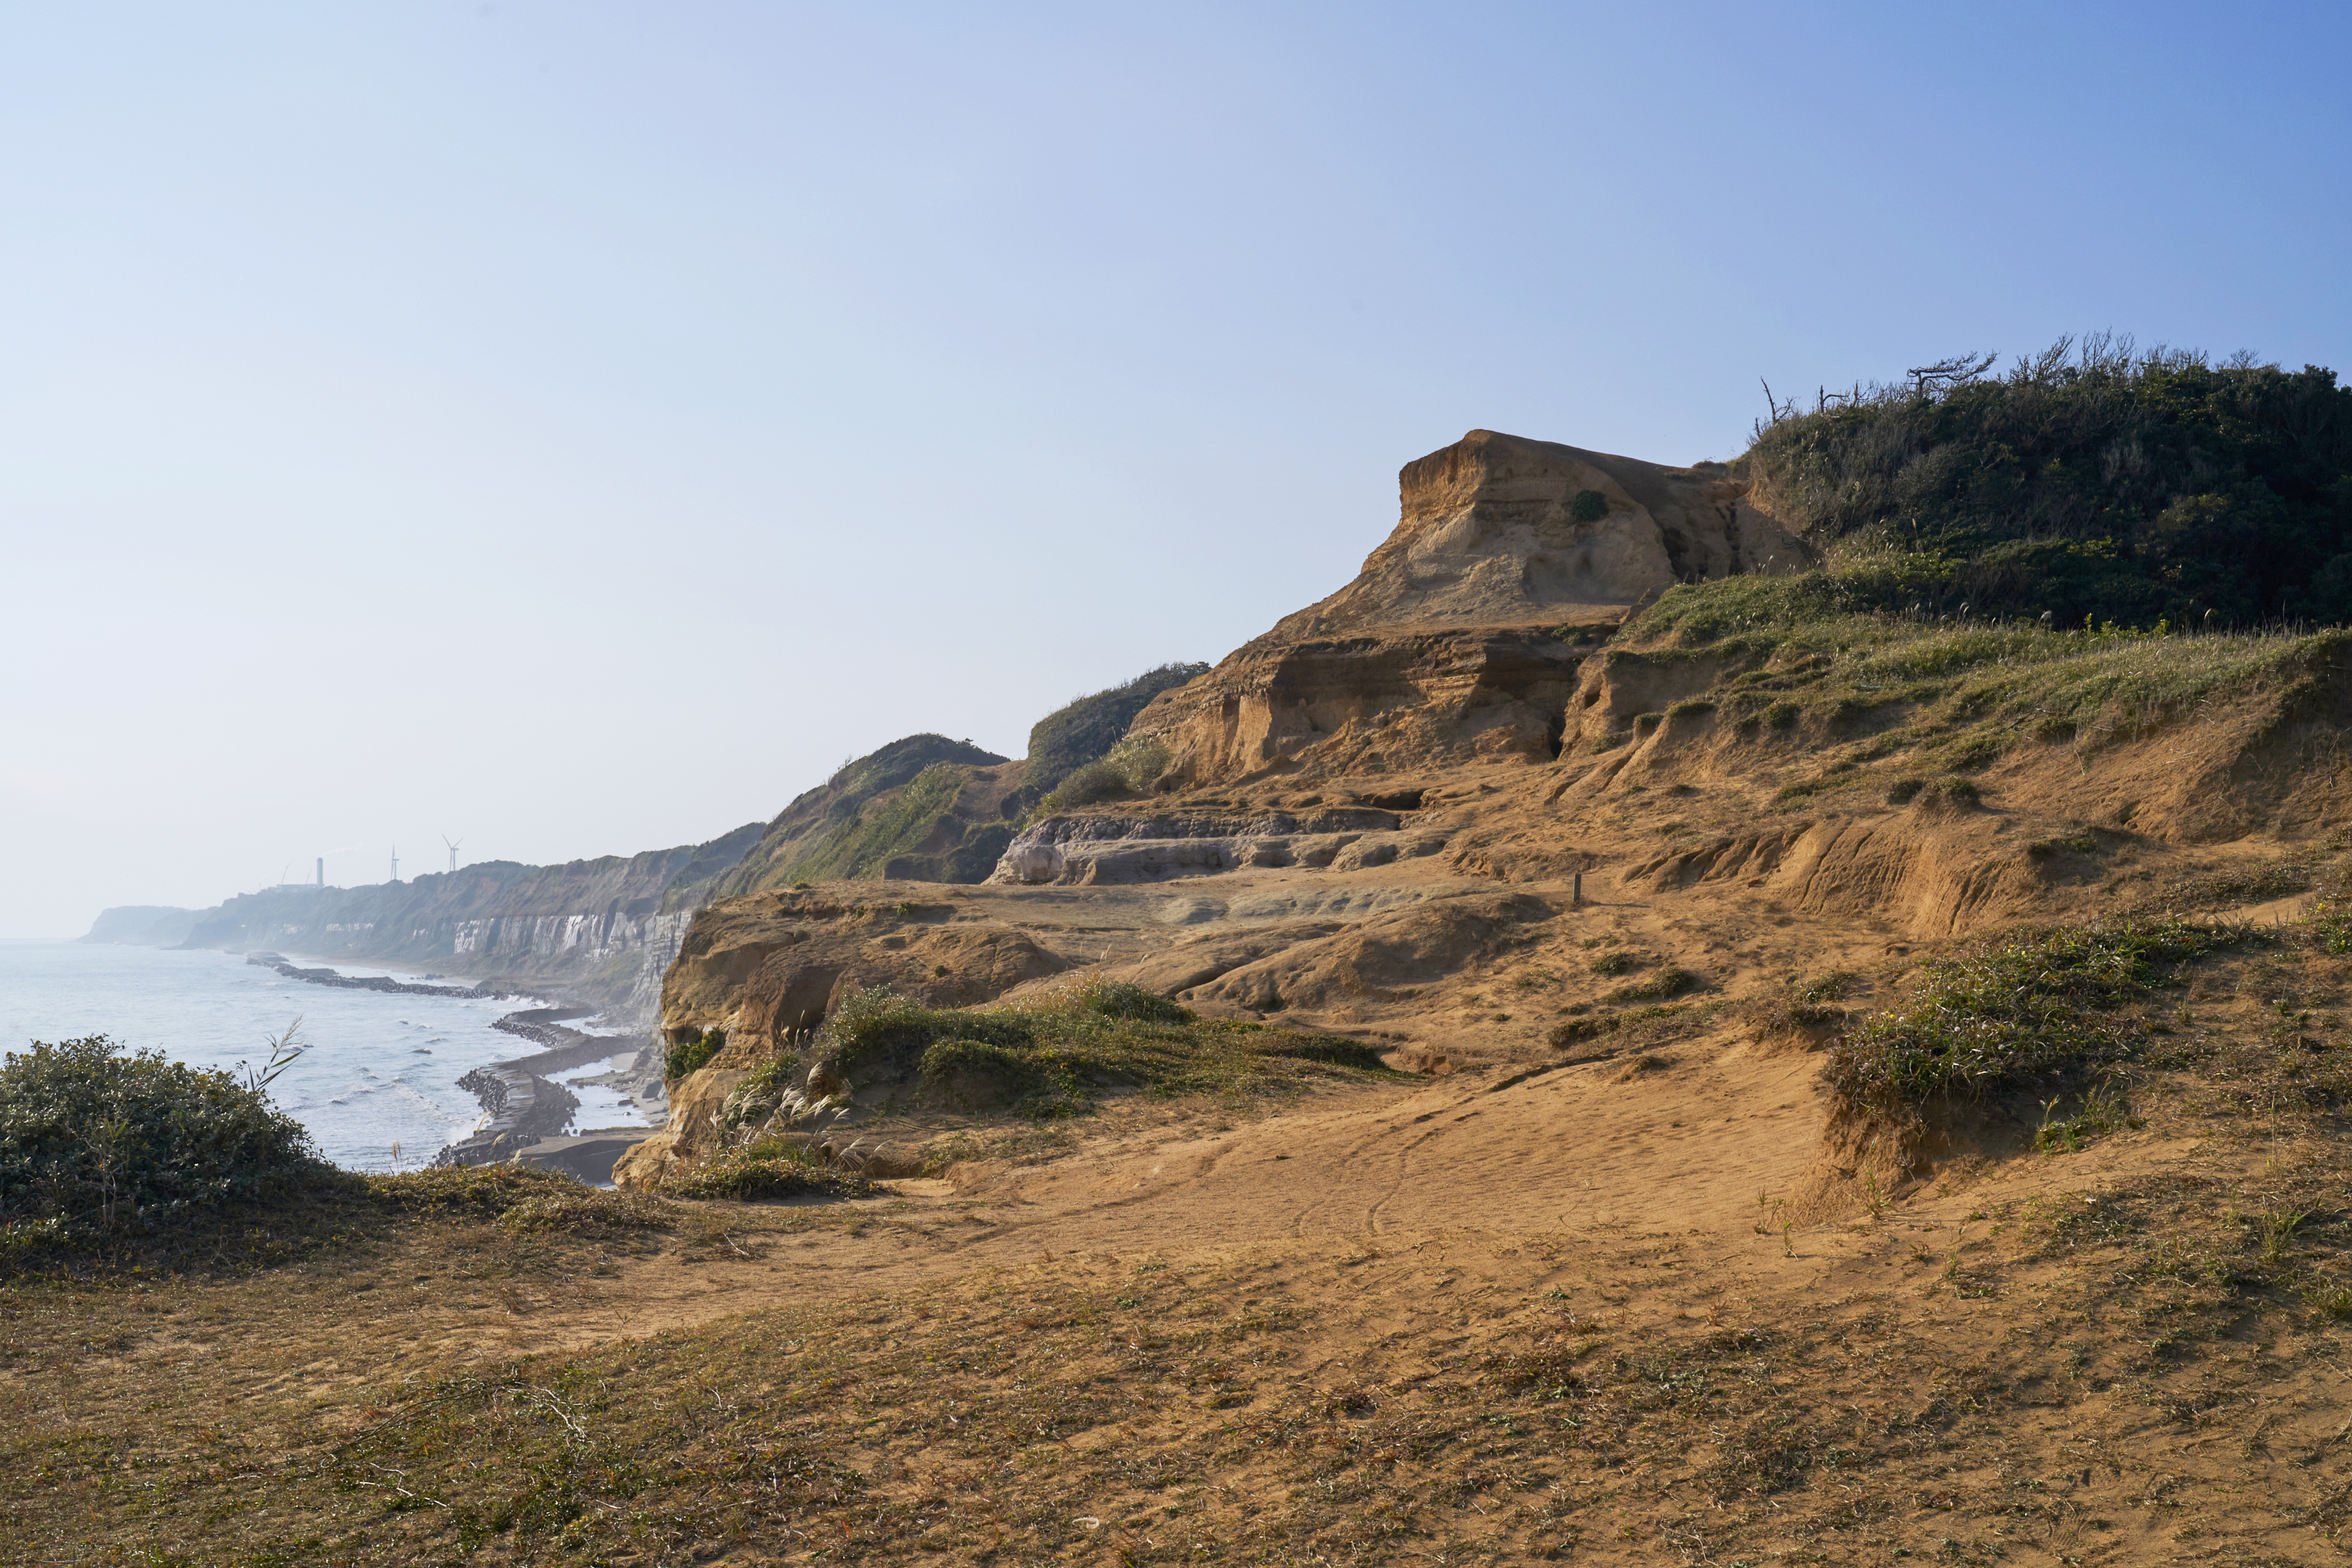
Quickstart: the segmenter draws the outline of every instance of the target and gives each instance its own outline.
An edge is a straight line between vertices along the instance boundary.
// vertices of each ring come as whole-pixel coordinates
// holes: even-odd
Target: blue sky
[[[2085,329],[2326,365],[2347,362],[2352,13],[2326,6],[837,5],[400,3],[17,5],[0,9],[0,935],[71,934],[110,903],[209,903],[330,852],[331,881],[376,881],[391,841],[425,870],[446,832],[472,857],[555,860],[694,841],[772,812],[848,756],[924,728],[1014,752],[1050,706],[1170,658],[1214,658],[1346,580],[1394,521],[1396,468],[1480,425],[1675,463],[1738,454],[1763,397],[1881,375],[1964,348],[2022,351]]]

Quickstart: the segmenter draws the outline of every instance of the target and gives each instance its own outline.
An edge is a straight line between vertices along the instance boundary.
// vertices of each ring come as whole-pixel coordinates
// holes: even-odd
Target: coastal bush
[[[531,1166],[499,1163],[491,1165],[432,1166],[406,1172],[368,1175],[360,1178],[367,1194],[377,1202],[400,1212],[433,1218],[478,1219],[497,1218],[518,1204],[562,1197],[580,1189],[583,1185],[569,1174]]]
[[[1954,360],[1906,381],[1823,396],[1811,413],[1776,404],[1748,454],[1757,503],[1810,538],[1860,543],[1874,552],[1843,586],[1869,607],[2052,615],[2057,624],[2252,624],[2278,615],[2333,624],[2352,621],[2352,393],[2320,366],[2292,372],[2242,355],[2219,365],[2192,351],[2150,350],[2101,335],[2060,343],[1991,376],[1990,356]]]
[[[1581,523],[1596,522],[1608,515],[1610,507],[1607,497],[1599,491],[1585,489],[1576,493],[1570,503],[1570,516],[1573,520]]]
[[[191,1067],[151,1051],[128,1052],[103,1035],[51,1043],[37,1041],[0,1061],[0,1236],[58,1239],[138,1225],[146,1228],[189,1214],[277,1201],[334,1174],[318,1156],[304,1128],[271,1105],[260,1086],[241,1083],[228,1071]]]
[[[1990,941],[1956,956],[1930,961],[1906,1004],[1874,1016],[1848,1032],[1832,1051],[1826,1077],[1835,1095],[1852,1106],[1886,1111],[2056,1081],[2123,1060],[2136,1051],[2142,1031],[2118,1010],[2151,994],[2179,966],[2248,939],[2243,933],[2169,921],[2031,929]]]

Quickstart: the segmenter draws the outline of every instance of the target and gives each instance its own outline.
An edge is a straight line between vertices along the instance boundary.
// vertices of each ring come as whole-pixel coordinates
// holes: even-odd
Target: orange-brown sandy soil
[[[2204,961],[2147,1017],[2165,1048],[2129,1080],[2129,1123],[2037,1153],[2031,1132],[2068,1107],[1979,1106],[1936,1178],[1827,1222],[1795,1223],[1787,1206],[1824,1151],[1817,1052],[1761,1046],[1732,1028],[1604,1061],[1491,1067],[1315,1095],[1261,1115],[1225,1103],[1111,1103],[1098,1116],[1003,1135],[989,1157],[853,1202],[735,1205],[611,1197],[631,1213],[537,1230],[430,1216],[343,1228],[302,1260],[243,1274],[15,1281],[0,1297],[6,1560],[25,1563],[1508,1562],[2328,1562],[2352,1503],[2352,1402],[2343,1385],[2347,1162],[2339,1123],[2347,965],[2284,926],[2271,943]]]

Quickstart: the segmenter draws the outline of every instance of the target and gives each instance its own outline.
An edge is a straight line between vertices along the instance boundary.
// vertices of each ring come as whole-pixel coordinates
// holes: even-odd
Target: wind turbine
[[[449,870],[452,874],[457,868],[457,852],[462,844],[462,841],[451,841],[443,834],[445,842],[448,849],[450,858]]]

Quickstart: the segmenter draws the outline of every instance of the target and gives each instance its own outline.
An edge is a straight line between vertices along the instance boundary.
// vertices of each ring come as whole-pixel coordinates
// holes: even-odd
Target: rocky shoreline
[[[469,987],[448,987],[393,980],[387,977],[347,977],[329,967],[302,968],[275,952],[256,952],[247,954],[247,964],[267,967],[285,977],[323,986],[390,993],[476,998],[497,998],[532,994],[519,982],[502,978],[488,979]]]
[[[601,1172],[587,1175],[610,1142],[617,1156],[622,1132],[610,1129],[586,1138],[570,1133],[581,1103],[576,1093],[544,1075],[635,1051],[630,1065],[580,1082],[616,1089],[651,1116],[667,1116],[660,1051],[649,1034],[593,1035],[564,1027],[564,1020],[593,1016],[595,1008],[562,1003],[503,1014],[490,1027],[542,1047],[540,1051],[476,1069],[456,1082],[476,1096],[483,1115],[472,1132],[439,1150],[429,1163],[436,1166],[482,1165],[510,1159],[558,1165],[594,1182],[609,1179],[609,1161]],[[398,994],[491,998],[530,995],[536,989],[501,978],[463,988],[396,981],[383,977],[347,977],[329,967],[305,968],[271,951],[248,954],[247,962],[307,983]]]

